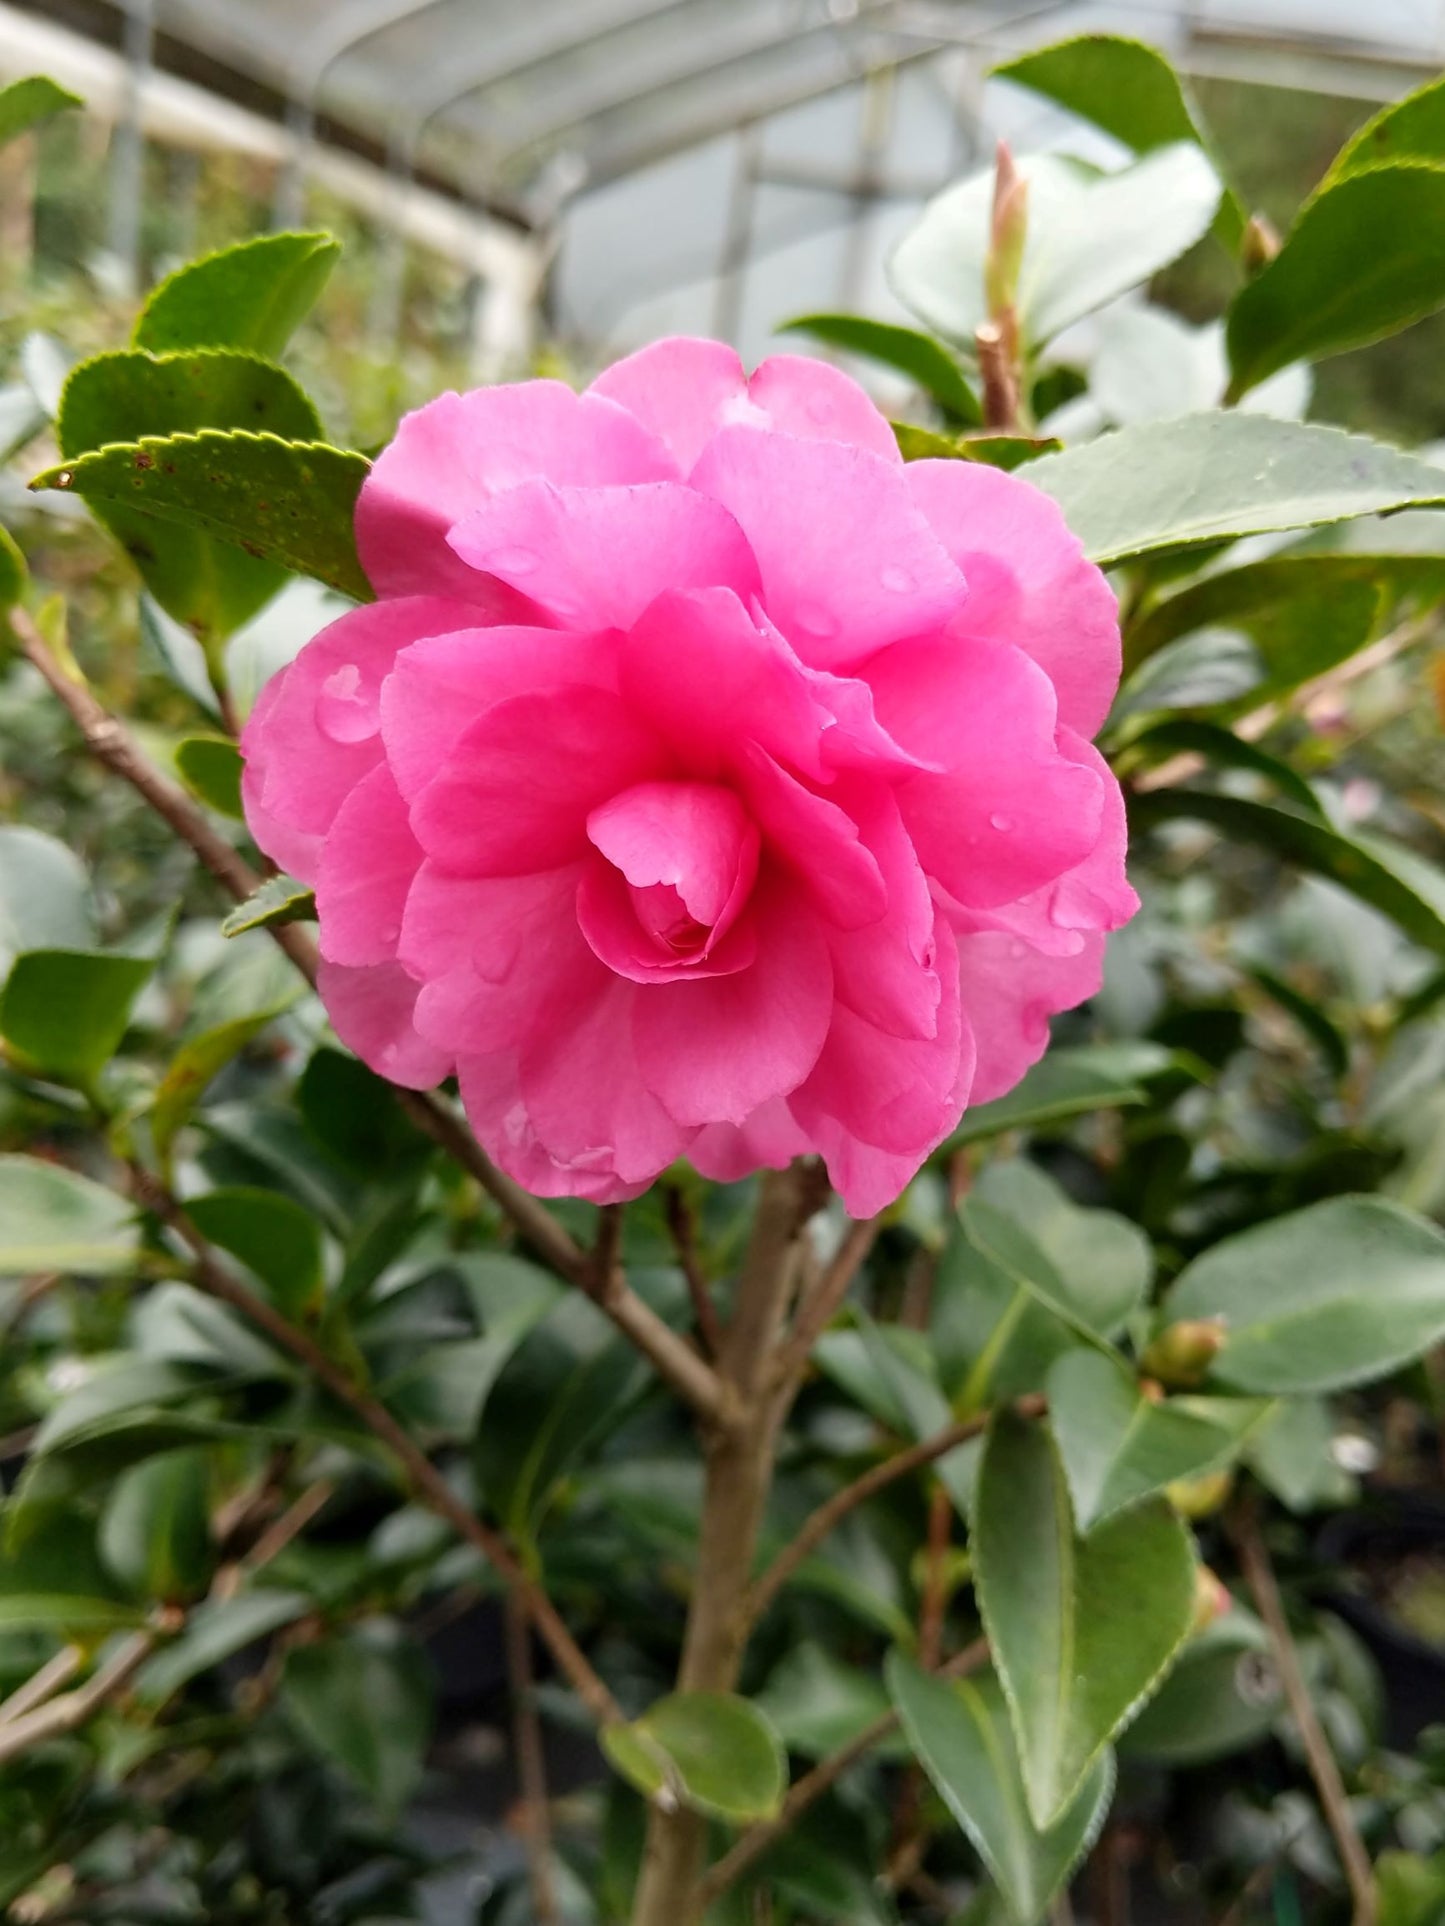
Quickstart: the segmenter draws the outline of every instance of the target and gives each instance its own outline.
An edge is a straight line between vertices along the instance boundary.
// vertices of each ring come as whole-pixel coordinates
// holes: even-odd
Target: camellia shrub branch
[[[1381,339],[1445,304],[1442,95],[1426,87],[1345,149],[1289,231],[1265,248],[1179,80],[1149,48],[1095,35],[1013,61],[1007,77],[1100,126],[1132,156],[1112,171],[1008,152],[928,205],[889,270],[919,328],[813,311],[795,329],[911,384],[916,419],[894,422],[833,362],[781,352],[749,371],[719,342],[656,341],[578,389],[531,379],[428,401],[372,460],[336,445],[284,359],[337,254],[325,235],[270,235],[181,267],[143,305],[130,343],[81,362],[18,446],[40,501],[83,503],[108,542],[122,618],[49,591],[58,534],[37,514],[0,543],[20,804],[59,795],[76,848],[23,822],[0,827],[0,1433],[0,1908],[80,1920],[164,1889],[185,1919],[404,1917],[427,1870],[406,1830],[449,1683],[436,1631],[462,1617],[506,1672],[523,1866],[478,1915],[491,1922],[1043,1920],[1089,1856],[1114,1876],[1118,1763],[1156,1777],[1298,1736],[1319,1918],[1404,1926],[1441,1869],[1340,1737],[1348,1663],[1275,1566],[1298,1543],[1263,1526],[1341,1502],[1338,1398],[1356,1423],[1445,1338],[1438,1095],[1445,919],[1438,823],[1368,775],[1345,692],[1398,702],[1445,601],[1445,481],[1429,460],[1307,419],[1312,361]],[[1138,292],[1193,247],[1216,249],[1236,288],[1218,325],[1191,329]],[[106,849],[133,801],[179,846],[101,893],[75,851]],[[547,1733],[571,1720],[596,1739],[586,1811],[552,1797]],[[1284,1877],[1289,1841],[1219,1875],[1222,1912]],[[0,96],[0,133],[68,105],[34,81]]]

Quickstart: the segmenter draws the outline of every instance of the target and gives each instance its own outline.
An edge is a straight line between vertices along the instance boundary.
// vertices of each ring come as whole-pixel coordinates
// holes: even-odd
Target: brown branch
[[[698,1886],[699,1917],[748,1870],[862,1757],[896,1730],[900,1716],[892,1710],[881,1715],[839,1750],[813,1768],[791,1787],[774,1819],[755,1824],[744,1831],[725,1854],[711,1866]],[[988,1661],[988,1642],[980,1637],[937,1671],[939,1679],[957,1679],[970,1675]]]
[[[716,1374],[629,1286],[618,1268],[600,1280],[590,1258],[546,1208],[494,1164],[447,1102],[435,1093],[396,1091],[405,1113],[485,1189],[520,1233],[558,1273],[584,1290],[650,1361],[670,1386],[705,1416],[718,1417],[724,1400]],[[263,880],[215,829],[188,794],[156,770],[129,732],[101,706],[88,686],[63,665],[29,616],[17,607],[8,619],[26,656],[69,713],[93,757],[136,790],[190,848],[232,898],[244,902]],[[300,924],[266,925],[268,933],[314,987],[319,958],[313,937]]]
[[[103,1704],[122,1690],[152,1651],[157,1634],[149,1629],[133,1633],[87,1683],[71,1692],[46,1700],[30,1711],[10,1719],[0,1726],[0,1765],[7,1762],[37,1743],[78,1730]]]
[[[561,1669],[595,1719],[604,1724],[620,1721],[623,1715],[611,1693],[581,1651],[547,1595],[526,1572],[500,1535],[480,1520],[456,1494],[443,1475],[381,1402],[356,1383],[308,1334],[292,1324],[267,1301],[243,1285],[221,1263],[174,1196],[149,1173],[132,1164],[131,1173],[138,1200],[185,1243],[194,1258],[194,1277],[201,1289],[229,1305],[299,1362],[385,1445],[400,1464],[417,1497],[483,1554],[516,1596]]]
[[[991,320],[980,323],[975,332],[975,343],[982,390],[982,409],[985,429],[992,433],[1016,434],[1019,430],[1020,391],[1017,368],[1010,350],[1007,331],[998,321]]]
[[[551,1826],[541,1729],[534,1698],[529,1625],[514,1593],[508,1597],[505,1618],[514,1751],[520,1792],[520,1830],[527,1861],[533,1913],[538,1926],[561,1926],[551,1866]]]
[[[835,1315],[878,1236],[882,1221],[881,1216],[852,1222],[834,1258],[798,1308],[793,1327],[778,1350],[773,1368],[774,1379],[785,1386],[803,1375],[815,1343]]]
[[[67,1684],[84,1663],[84,1655],[76,1645],[67,1645],[54,1655],[0,1704],[0,1727],[33,1711]]]
[[[695,1226],[687,1199],[678,1184],[666,1183],[663,1187],[664,1208],[669,1231],[690,1295],[697,1333],[705,1355],[711,1361],[715,1361],[721,1349],[723,1336],[722,1329],[697,1248]]]
[[[1252,1500],[1244,1499],[1232,1510],[1228,1522],[1244,1575],[1270,1639],[1272,1654],[1320,1802],[1340,1857],[1353,1902],[1353,1926],[1376,1926],[1377,1904],[1371,1863],[1353,1817],[1339,1768],[1312,1701],[1286,1617],[1278,1584]]]

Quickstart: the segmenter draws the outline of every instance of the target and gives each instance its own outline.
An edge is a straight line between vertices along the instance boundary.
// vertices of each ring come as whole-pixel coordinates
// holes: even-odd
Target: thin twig
[[[874,1720],[849,1742],[794,1783],[774,1819],[748,1827],[725,1854],[712,1865],[698,1886],[699,1916],[745,1873],[783,1834],[859,1760],[897,1728],[900,1716],[893,1709]],[[960,1679],[978,1670],[989,1658],[987,1639],[979,1638],[938,1670],[939,1679]]]
[[[1274,1660],[1324,1814],[1337,1848],[1352,1898],[1354,1926],[1375,1926],[1377,1906],[1371,1863],[1353,1817],[1339,1768],[1311,1698],[1288,1624],[1276,1576],[1252,1500],[1244,1499],[1230,1512],[1229,1529],[1240,1558],[1241,1568],[1269,1636]]]
[[[84,1655],[77,1646],[67,1645],[54,1655],[0,1704],[0,1727],[31,1712],[65,1686],[84,1663]]]
[[[122,1690],[152,1651],[156,1641],[156,1632],[142,1629],[128,1638],[86,1684],[67,1694],[45,1700],[33,1710],[0,1724],[0,1765],[7,1762],[35,1744],[77,1730],[109,1699]]]
[[[617,1267],[600,1280],[594,1273],[591,1258],[544,1206],[495,1165],[445,1099],[434,1093],[399,1090],[396,1096],[407,1114],[488,1192],[521,1235],[564,1278],[583,1289],[649,1360],[674,1390],[707,1417],[719,1416],[724,1402],[719,1380],[697,1353],[632,1291]],[[263,880],[214,828],[188,794],[158,771],[125,727],[102,707],[88,686],[68,671],[23,609],[12,609],[8,618],[25,654],[67,710],[94,758],[132,786],[185,842],[233,899],[244,902]],[[314,938],[299,924],[269,925],[268,933],[312,985],[316,983],[319,959]]]
[[[561,1926],[551,1866],[551,1825],[541,1728],[534,1697],[529,1625],[514,1593],[507,1598],[505,1621],[514,1749],[520,1794],[520,1829],[528,1867],[533,1912],[538,1926]]]
[[[138,1199],[184,1242],[194,1258],[194,1279],[204,1291],[229,1305],[299,1361],[393,1453],[418,1497],[484,1555],[517,1597],[561,1669],[595,1719],[604,1724],[619,1721],[623,1715],[612,1694],[581,1651],[551,1601],[520,1564],[500,1535],[475,1515],[385,1406],[360,1386],[306,1333],[236,1279],[221,1263],[174,1196],[151,1174],[132,1164],[132,1179]]]
[[[697,1335],[708,1360],[715,1361],[721,1349],[722,1329],[697,1248],[695,1225],[687,1198],[678,1184],[666,1183],[662,1186],[665,1215],[674,1247],[687,1284],[692,1305]]]
[[[838,1250],[818,1282],[798,1307],[792,1330],[778,1350],[773,1369],[776,1380],[784,1384],[802,1376],[815,1343],[841,1305],[853,1281],[872,1248],[881,1227],[881,1217],[852,1222]]]
[[[335,1492],[337,1482],[330,1478],[320,1478],[303,1491],[293,1503],[265,1530],[242,1562],[247,1571],[255,1572],[274,1560],[314,1519]]]

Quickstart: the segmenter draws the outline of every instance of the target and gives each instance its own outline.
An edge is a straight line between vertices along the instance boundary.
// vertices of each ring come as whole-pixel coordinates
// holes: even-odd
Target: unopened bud
[[[1168,1326],[1154,1337],[1141,1358],[1141,1370],[1170,1388],[1188,1388],[1201,1382],[1226,1341],[1227,1328],[1224,1318],[1181,1320]]]
[[[1211,1568],[1202,1564],[1196,1569],[1195,1606],[1190,1634],[1198,1635],[1233,1608],[1233,1598],[1225,1584]]]
[[[1168,1499],[1183,1517],[1196,1521],[1217,1513],[1227,1501],[1233,1488],[1234,1475],[1231,1469],[1223,1470],[1173,1482],[1165,1488]]]
[[[1241,242],[1241,260],[1246,274],[1251,277],[1257,274],[1272,261],[1280,251],[1281,239],[1277,230],[1265,215],[1255,214],[1248,221]]]
[[[985,294],[988,314],[997,320],[1011,314],[1015,306],[1027,230],[1028,184],[1018,171],[1006,141],[998,141],[989,246],[985,267]]]

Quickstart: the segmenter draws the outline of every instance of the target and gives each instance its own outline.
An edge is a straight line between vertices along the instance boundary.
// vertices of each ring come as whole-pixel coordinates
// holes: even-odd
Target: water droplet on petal
[[[1008,833],[1013,827],[1013,819],[1003,813],[993,813],[990,818],[991,825],[994,830],[1001,833]]]
[[[488,556],[486,565],[489,570],[505,575],[524,574],[535,570],[539,564],[539,556],[533,551],[524,547],[510,547],[496,550]]]
[[[882,570],[880,579],[884,588],[897,593],[907,593],[916,587],[915,579],[908,571],[899,566],[890,564]]]
[[[1085,938],[1082,933],[1075,931],[1067,934],[1061,941],[1060,952],[1063,956],[1070,957],[1078,955],[1085,949]]]
[[[356,664],[347,663],[336,669],[323,684],[317,698],[315,710],[316,724],[321,733],[336,743],[349,744],[364,741],[375,735],[379,727],[379,687],[367,687]]]
[[[814,605],[803,605],[796,612],[797,625],[811,635],[821,638],[831,637],[837,632],[838,622],[830,611]]]

